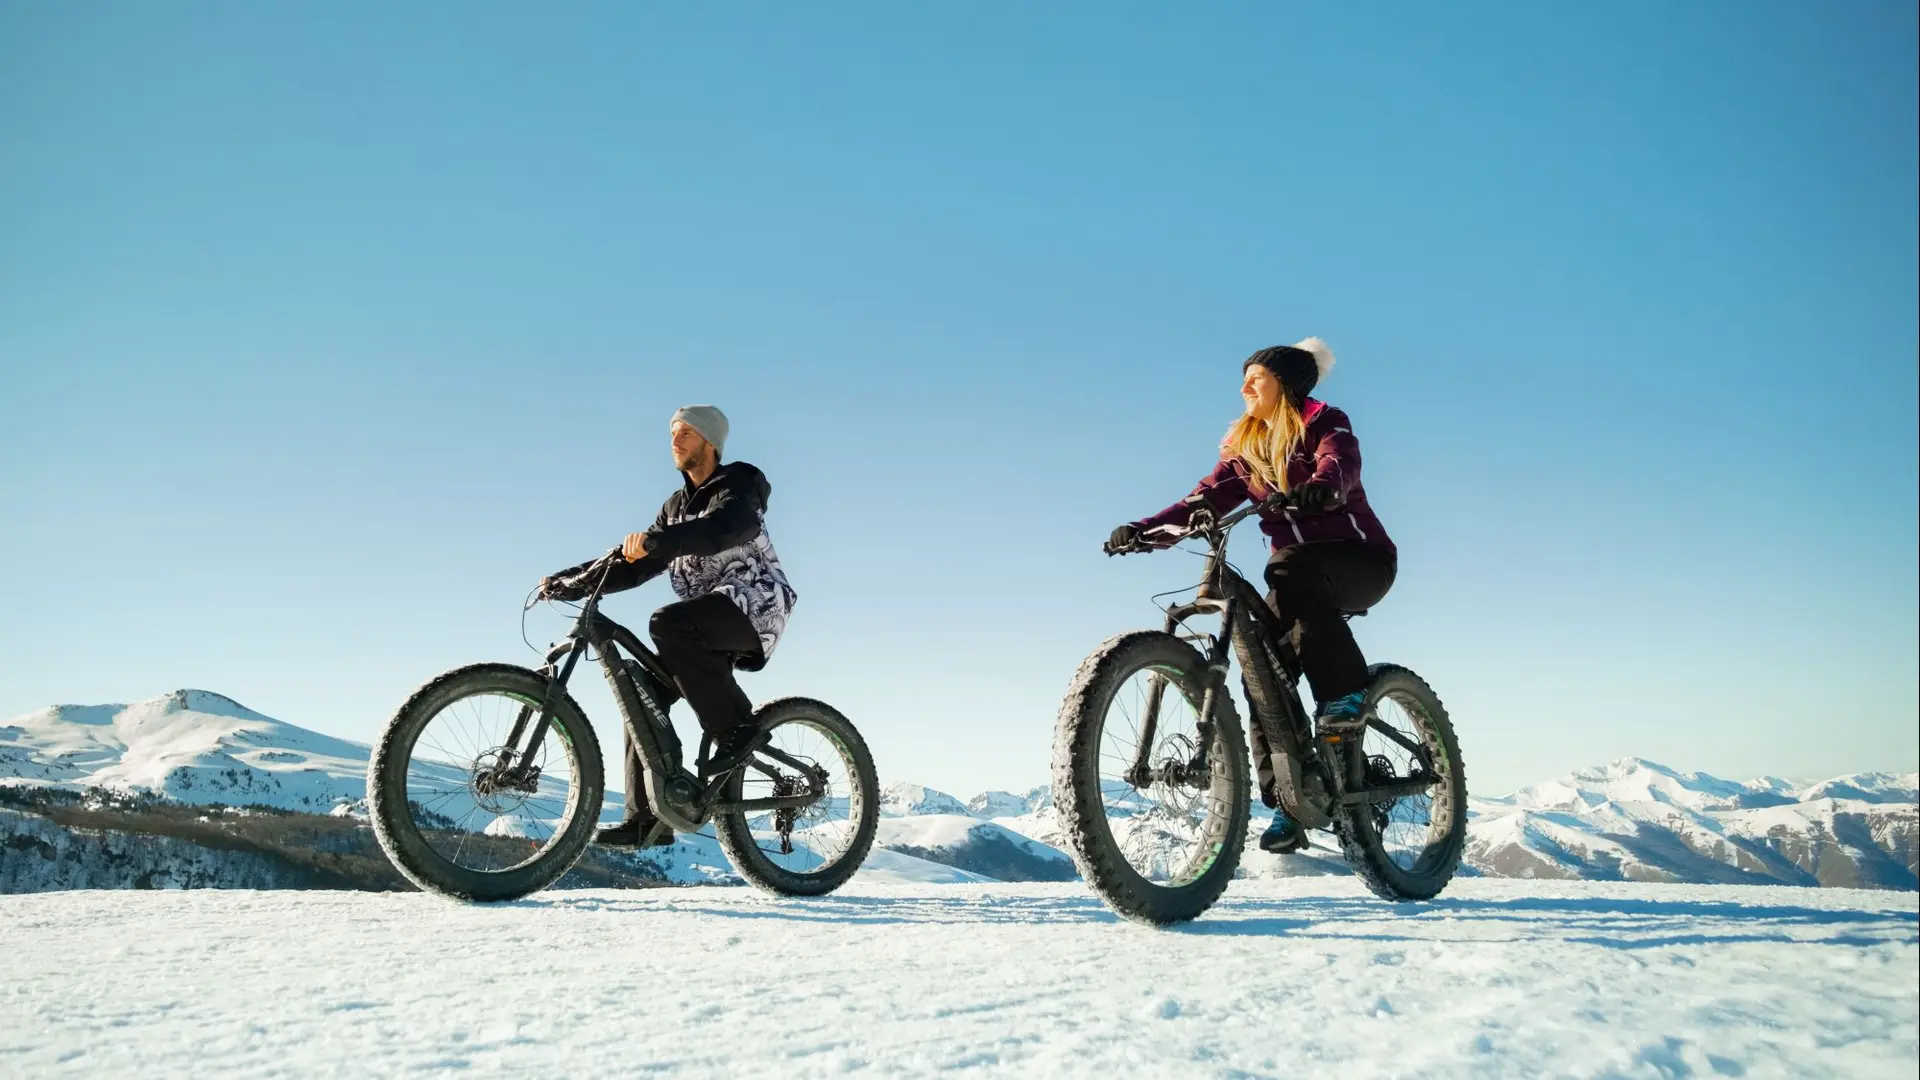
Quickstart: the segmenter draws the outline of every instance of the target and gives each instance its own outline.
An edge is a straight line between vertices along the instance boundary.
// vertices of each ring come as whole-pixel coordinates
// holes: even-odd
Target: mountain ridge
[[[1859,772],[1813,781],[1767,776],[1741,781],[1680,770],[1639,757],[1622,757],[1497,796],[1469,798],[1469,836],[1464,873],[1520,877],[1820,885],[1916,889],[1916,819],[1920,817],[1920,773]],[[128,704],[48,706],[0,724],[0,785],[145,792],[183,804],[257,805],[305,813],[362,814],[368,746],[285,723],[215,692],[186,689]],[[1010,880],[1055,880],[1070,873],[1048,784],[1022,792],[986,791],[965,799],[926,785],[896,781],[882,786],[883,849],[894,852],[917,881],[939,877],[918,862],[945,865],[962,881],[999,871]],[[1284,859],[1259,852],[1249,841],[1241,872],[1257,877],[1346,872],[1338,853],[1323,845]],[[689,837],[686,869],[661,865],[668,881],[717,880],[714,854]],[[606,814],[618,813],[621,795],[609,792]]]

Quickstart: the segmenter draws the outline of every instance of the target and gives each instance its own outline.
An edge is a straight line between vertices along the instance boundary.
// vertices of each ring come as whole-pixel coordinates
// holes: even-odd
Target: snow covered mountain
[[[1521,789],[1509,796],[1471,800],[1466,872],[1503,877],[1818,885],[1917,889],[1916,850],[1920,848],[1920,774],[1860,773],[1806,784],[1770,776],[1740,783],[1629,758]],[[361,813],[368,747],[287,724],[206,691],[184,690],[130,705],[52,706],[0,724],[0,785],[153,793],[175,803],[270,807],[309,814]],[[882,823],[871,873],[894,881],[1059,880],[1072,877],[1049,787],[982,793],[966,800],[923,785],[895,782],[881,790]],[[635,856],[668,881],[728,881],[731,873],[711,837],[690,836],[665,849]],[[1343,861],[1319,836],[1312,851],[1284,858],[1264,854],[1249,844],[1241,862],[1244,877],[1282,877],[1346,873]],[[1145,802],[1123,831],[1141,845],[1160,844],[1165,824]],[[622,811],[619,793],[609,793],[604,816],[615,819]],[[1255,832],[1266,812],[1256,805]]]
[[[930,814],[950,814],[965,815],[969,812],[966,804],[946,793],[915,784],[895,782],[883,785],[880,795],[880,812],[885,817],[897,817]]]
[[[1863,773],[1806,784],[1771,777],[1740,783],[1676,770],[1637,758],[1627,758],[1498,798],[1471,800],[1468,864],[1494,876],[1813,885],[1915,889],[1920,774]]]
[[[0,724],[0,782],[151,792],[185,803],[271,806],[289,810],[324,813],[341,804],[361,800],[370,748],[274,720],[219,694],[183,689],[156,699],[126,705],[52,706]]]
[[[1043,785],[1032,789],[1022,795],[1001,791],[987,791],[973,797],[966,803],[966,812],[976,817],[986,818],[1015,817],[1031,813],[1052,806],[1051,787]]]
[[[185,688],[144,702],[90,706],[60,705],[35,711],[0,724],[0,789],[29,787],[155,795],[176,804],[262,807],[307,814],[362,817],[370,746],[324,735],[273,719],[218,694]],[[222,885],[293,880],[303,872],[234,853],[230,836],[219,839],[227,847],[215,855],[170,835],[131,837],[61,829],[42,818],[0,808],[0,849],[37,850],[50,865],[28,875],[11,862],[0,878],[0,892],[63,887],[97,887],[117,877]],[[680,836],[672,847],[625,856],[610,852],[602,861],[626,864],[644,876],[677,884],[737,881],[713,836]],[[985,880],[950,860],[929,861],[908,852],[877,850],[863,866],[863,877],[878,883],[933,884]],[[900,807],[966,809],[948,796],[895,784]],[[607,793],[602,820],[618,820],[625,809],[621,793]]]
[[[925,814],[881,818],[876,846],[1004,881],[1071,881],[1078,876],[1070,857],[1053,845],[1039,841],[1001,824],[962,814]]]

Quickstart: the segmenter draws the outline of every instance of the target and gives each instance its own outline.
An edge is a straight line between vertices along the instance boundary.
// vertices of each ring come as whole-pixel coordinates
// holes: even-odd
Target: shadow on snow
[[[1626,950],[1733,943],[1803,943],[1854,946],[1920,942],[1920,910],[1833,910],[1803,906],[1698,900],[1523,897],[1503,900],[1443,899],[1423,904],[1331,897],[1237,900],[1230,895],[1200,920],[1166,928],[1173,933],[1262,937],[1345,938],[1415,942],[1482,941],[1556,941]],[[850,925],[1004,924],[1101,925],[1122,921],[1092,894],[1036,897],[955,892],[952,896],[833,896],[809,899],[779,899],[752,894],[722,900],[700,895],[701,890],[660,890],[633,897],[544,895],[515,902],[507,906],[582,911],[681,913],[719,918]],[[1857,931],[1817,937],[1796,936],[1794,930],[1812,928]],[[1513,923],[1511,934],[1489,935],[1483,931]],[[1526,933],[1527,925],[1552,932]]]

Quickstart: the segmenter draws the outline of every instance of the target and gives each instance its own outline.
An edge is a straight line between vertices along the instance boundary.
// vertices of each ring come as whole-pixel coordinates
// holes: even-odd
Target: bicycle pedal
[[[1315,720],[1316,733],[1323,739],[1332,742],[1340,741],[1340,737],[1352,734],[1365,728],[1371,716],[1371,710],[1356,715],[1345,717],[1320,717]]]

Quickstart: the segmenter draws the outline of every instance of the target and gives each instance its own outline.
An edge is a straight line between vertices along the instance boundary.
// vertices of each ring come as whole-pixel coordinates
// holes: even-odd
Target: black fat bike
[[[1162,925],[1196,918],[1218,899],[1239,866],[1253,805],[1248,750],[1227,685],[1230,647],[1242,670],[1246,702],[1269,750],[1278,802],[1307,829],[1332,829],[1346,860],[1375,895],[1398,901],[1431,899],[1449,883],[1463,853],[1467,815],[1465,775],[1455,734],[1440,700],[1419,676],[1400,665],[1373,664],[1362,717],[1340,725],[1316,724],[1297,694],[1300,665],[1276,614],[1225,558],[1231,528],[1259,509],[1253,504],[1218,517],[1196,496],[1189,526],[1150,531],[1153,541],[1203,540],[1207,546],[1206,569],[1194,600],[1168,607],[1164,630],[1124,632],[1104,642],[1079,667],[1060,710],[1053,753],[1053,793],[1070,851],[1085,879],[1118,914]],[[1204,613],[1221,617],[1218,633],[1190,630],[1186,621]]]
[[[627,796],[646,799],[663,827],[692,834],[711,822],[720,847],[739,876],[765,890],[787,895],[820,895],[839,887],[857,870],[873,845],[878,819],[877,779],[870,752],[852,722],[823,702],[801,698],[778,699],[757,709],[750,753],[740,764],[703,779],[682,767],[682,746],[668,715],[676,684],[659,658],[630,631],[599,612],[599,600],[617,549],[582,571],[576,580],[594,583],[567,638],[550,648],[540,669],[486,662],[450,670],[417,689],[391,718],[372,754],[367,783],[369,810],[378,839],[395,866],[421,888],[466,901],[514,900],[552,884],[575,864],[595,835],[604,795],[603,759],[596,735],[566,685],[583,655],[593,654],[610,686],[627,733],[645,761],[648,791]]]

